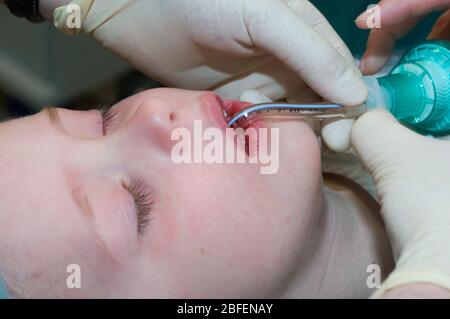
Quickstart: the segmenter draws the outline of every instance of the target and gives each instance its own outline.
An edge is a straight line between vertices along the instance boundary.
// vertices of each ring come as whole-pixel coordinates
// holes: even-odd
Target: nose
[[[147,126],[151,129],[161,130],[171,129],[174,123],[176,117],[176,113],[173,106],[161,99],[157,98],[148,98],[139,106],[136,112],[135,116],[143,120]]]
[[[206,125],[217,126],[215,119],[224,114],[213,116],[214,110],[218,111],[221,107],[217,107],[218,102],[212,103],[218,97],[211,92],[191,92],[179,90],[175,91],[166,89],[162,90],[148,92],[136,97],[138,100],[132,110],[123,112],[130,114],[128,119],[126,119],[126,130],[133,132],[128,138],[134,141],[138,141],[144,138],[148,141],[153,141],[160,145],[169,146],[173,146],[172,135],[176,129],[185,128],[191,131],[193,130],[195,120],[204,120]]]
[[[128,143],[138,143],[143,146],[149,143],[155,143],[166,148],[170,145],[171,134],[176,124],[177,114],[173,105],[161,99],[151,97],[142,101],[131,114],[131,117],[123,128],[126,133]]]
[[[222,117],[224,116],[218,101],[218,96],[212,92],[189,92],[180,90],[175,92],[172,96],[150,97],[144,100],[139,106],[135,114],[139,121],[143,120],[148,127],[154,131],[163,131],[171,130],[177,127],[185,127],[190,128],[193,124],[194,120],[202,120],[211,124],[215,125],[215,113],[219,112]]]

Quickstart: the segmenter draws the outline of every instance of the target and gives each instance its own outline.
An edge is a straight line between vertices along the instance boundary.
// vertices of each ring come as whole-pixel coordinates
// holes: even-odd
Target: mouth
[[[254,104],[250,103],[236,100],[223,100],[222,102],[222,106],[224,118],[227,123],[229,123],[232,118],[237,114],[242,111],[252,106]]]
[[[247,132],[244,136],[244,140],[245,150],[248,155],[255,155],[259,148],[259,134],[258,130],[264,126],[260,120],[256,121],[246,122],[241,122],[237,125],[235,124],[230,127],[236,130],[237,128],[241,129],[241,134],[243,131]],[[223,114],[224,119],[228,127],[228,124],[233,117],[242,111],[254,105],[254,104],[237,100],[222,100],[221,98],[221,103]],[[252,132],[248,133],[247,129],[254,129],[253,134]]]
[[[224,129],[229,127],[228,124],[233,117],[235,115],[245,109],[253,105],[252,103],[245,102],[237,100],[227,100],[223,99],[219,96],[211,92],[204,95],[204,105],[206,108],[206,112],[212,115],[217,126]],[[231,128],[236,128],[235,126]]]
[[[235,130],[240,135],[245,134],[242,137],[246,153],[248,154],[256,152],[259,146],[259,138],[258,133],[243,134],[244,131],[248,133],[247,129],[253,128],[256,133],[259,128],[263,127],[261,121],[254,121],[246,123],[241,123],[237,126],[228,126],[228,124],[233,117],[240,112],[254,105],[254,104],[237,100],[229,100],[223,99],[217,95],[211,93],[207,95],[207,100],[209,100],[209,112],[211,112],[218,126],[224,129],[231,128]],[[240,131],[236,129],[241,129]]]

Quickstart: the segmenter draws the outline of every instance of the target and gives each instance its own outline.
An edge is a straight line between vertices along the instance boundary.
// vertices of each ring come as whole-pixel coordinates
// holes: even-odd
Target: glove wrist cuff
[[[404,285],[422,283],[432,284],[447,289],[450,293],[450,275],[446,272],[435,271],[437,270],[419,272],[403,270],[395,270],[383,283],[381,287],[370,297],[373,298],[381,298],[384,294],[393,289],[398,288]]]

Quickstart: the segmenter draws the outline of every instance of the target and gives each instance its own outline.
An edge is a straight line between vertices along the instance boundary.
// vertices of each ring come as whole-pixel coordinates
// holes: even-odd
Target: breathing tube
[[[399,121],[417,132],[425,135],[442,136],[450,134],[450,41],[433,40],[425,42],[415,47],[404,55],[397,66],[393,69],[389,75],[380,78],[366,77],[365,81],[369,88],[369,99],[366,104],[368,108],[374,108],[383,107],[393,114]]]
[[[363,78],[369,89],[369,96],[366,104],[356,107],[346,107],[332,103],[306,104],[269,103],[254,105],[228,118],[227,121],[229,126],[239,126],[260,118],[291,119],[330,119],[357,118],[372,108],[384,108],[391,112],[397,119],[407,126],[420,133],[425,135],[442,136],[450,134],[450,41],[425,41],[415,47],[404,55],[397,66],[386,76],[378,78],[373,76]]]

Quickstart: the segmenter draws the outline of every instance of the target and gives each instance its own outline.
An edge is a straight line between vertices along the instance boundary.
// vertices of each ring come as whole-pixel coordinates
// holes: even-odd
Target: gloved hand
[[[391,242],[397,266],[374,296],[380,296],[389,290],[405,284],[418,283],[429,283],[448,289],[450,293],[450,142],[421,136],[401,125],[385,110],[373,110],[364,115],[354,124],[351,134],[352,146],[374,178],[381,207],[381,211]]]
[[[362,59],[360,67],[364,74],[374,74],[381,70],[384,65],[388,62],[395,45],[396,40],[407,34],[418,22],[421,18],[433,11],[450,8],[450,0],[408,0],[404,1],[394,0],[382,0],[378,5],[379,12],[380,16],[381,28],[373,29],[370,34],[366,51]],[[336,151],[344,151],[348,149],[350,145],[349,140],[350,133],[353,122],[352,120],[342,120],[329,125],[324,128],[322,132],[322,136],[330,148]],[[432,31],[429,36],[429,39],[450,39],[450,10],[447,10],[436,23]],[[356,20],[357,26],[361,28],[366,29],[374,27],[371,23],[376,22],[374,15],[378,12],[372,8],[360,15]]]
[[[379,4],[381,28],[375,28],[371,31],[368,42],[366,51],[361,63],[361,68],[364,74],[373,74],[379,71],[388,61],[395,46],[396,40],[404,36],[426,15],[434,11],[450,9],[450,0],[410,0],[406,1],[390,0],[382,0]],[[429,39],[450,39],[450,10],[447,10],[436,23],[430,35]],[[364,29],[370,28],[373,14],[376,12],[372,9],[359,16],[356,20],[357,26]]]
[[[171,86],[189,89],[213,89],[225,98],[239,99],[244,91],[257,88],[260,93],[273,100],[287,99],[292,102],[305,102],[320,101],[316,93],[329,101],[348,106],[360,105],[367,97],[367,88],[360,79],[361,75],[349,50],[319,11],[308,0],[168,0],[162,1],[134,0],[75,0],[83,9],[83,31],[92,35],[107,48],[115,52],[149,76]],[[59,7],[55,12],[55,24],[68,33],[75,30],[66,28],[66,20],[70,13]]]

